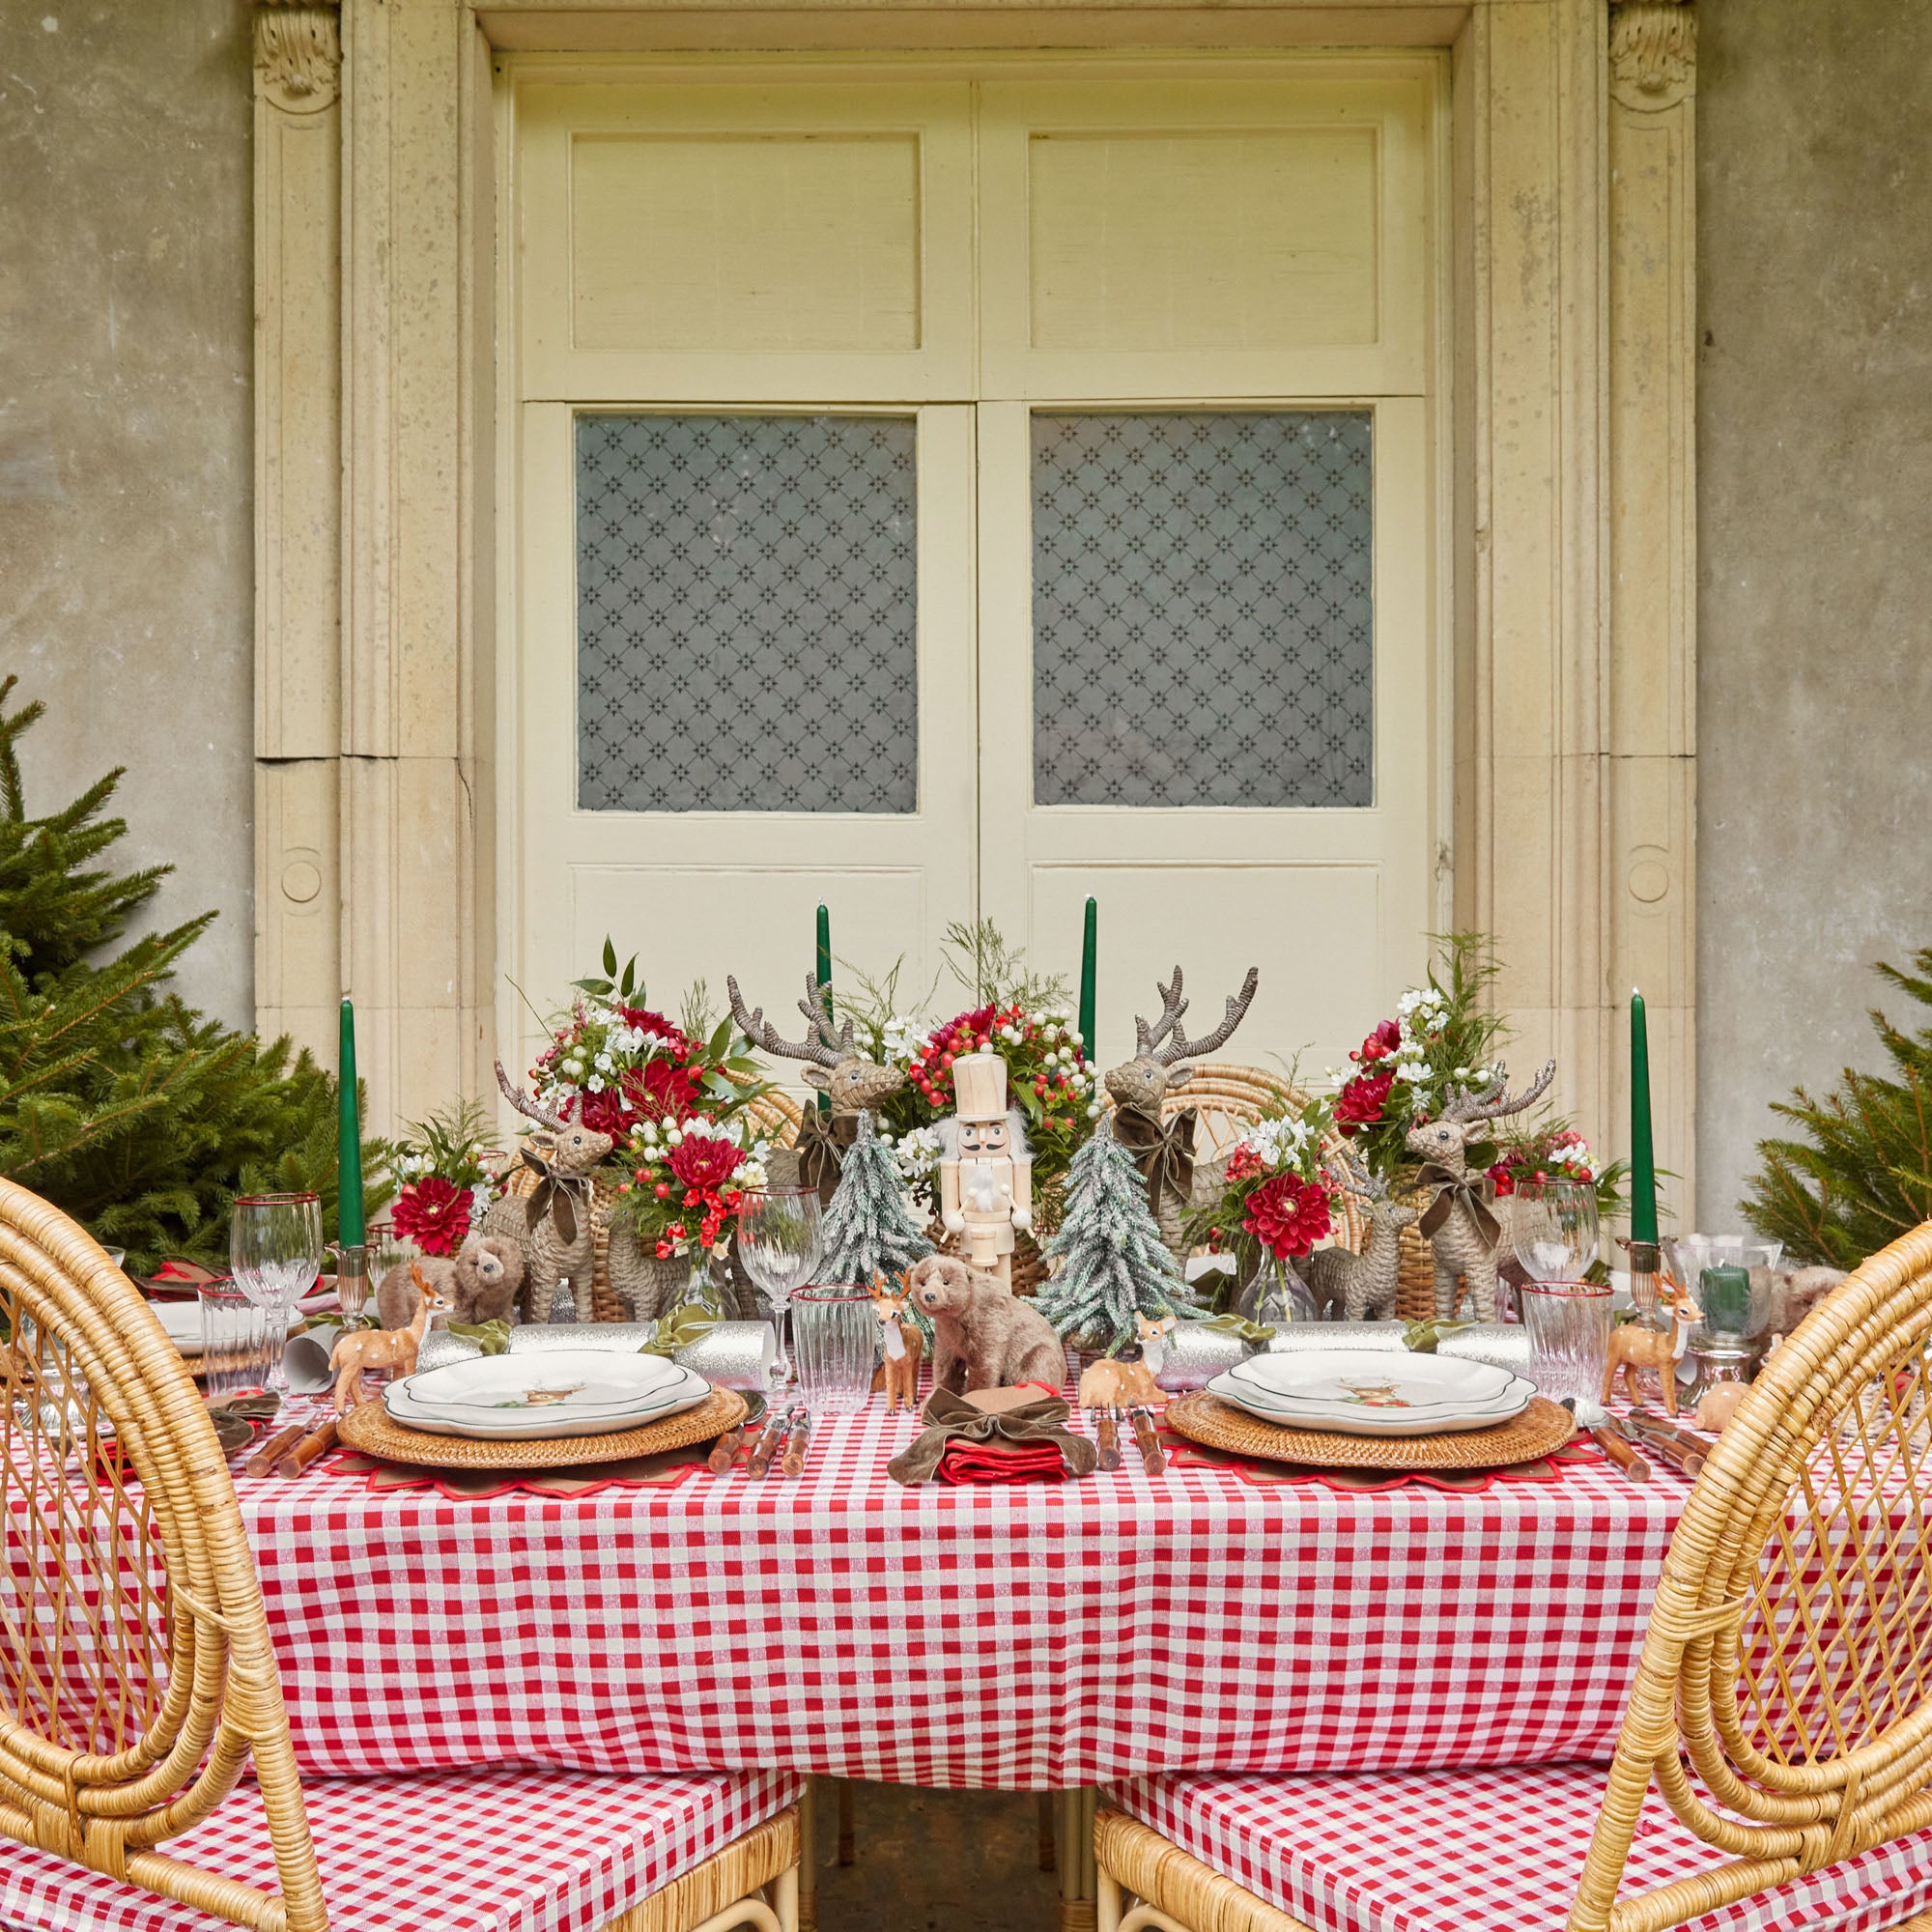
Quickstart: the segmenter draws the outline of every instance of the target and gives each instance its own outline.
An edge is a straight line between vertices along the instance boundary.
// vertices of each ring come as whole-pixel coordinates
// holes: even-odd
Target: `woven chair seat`
[[[1563,1932],[1605,1801],[1606,1767],[1592,1764],[1359,1776],[1154,1776],[1123,1782],[1113,1795],[1123,1811],[1208,1868],[1315,1932]],[[1875,1932],[1932,1909],[1932,1828],[1694,1918],[1697,1932]],[[1627,1870],[1631,1885],[1644,1889],[1710,1870],[1711,1854],[1653,1789],[1639,1817]],[[1102,1814],[1101,1859],[1137,1891],[1136,1863],[1158,1903],[1185,1923],[1201,1924],[1172,1891],[1188,1888],[1154,1871],[1160,1848]]]
[[[739,1839],[797,1799],[802,1780],[777,1772],[629,1777],[573,1773],[497,1771],[417,1776],[307,1780],[302,1787],[331,1932],[595,1932],[730,1847],[772,1867],[726,1880],[727,1897],[743,1896],[790,1861],[788,1846]],[[232,1932],[227,1922],[19,1844],[0,1850],[0,1925],[12,1932]],[[246,1780],[212,1814],[167,1846],[208,1871],[273,1890],[277,1873],[260,1793]]]

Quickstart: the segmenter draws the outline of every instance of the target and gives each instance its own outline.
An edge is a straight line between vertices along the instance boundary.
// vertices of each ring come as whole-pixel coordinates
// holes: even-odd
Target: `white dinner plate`
[[[1209,1391],[1261,1419],[1286,1426],[1377,1436],[1399,1436],[1463,1432],[1499,1425],[1521,1413],[1536,1394],[1533,1383],[1490,1365],[1425,1356],[1395,1357],[1383,1352],[1335,1350],[1290,1357],[1258,1357],[1239,1364],[1208,1382]],[[1270,1364],[1258,1375],[1249,1373],[1261,1364]]]
[[[148,1305],[170,1340],[184,1356],[199,1356],[204,1350],[204,1342],[199,1300],[184,1301],[151,1301]]]
[[[422,1431],[482,1439],[522,1440],[607,1434],[642,1425],[697,1406],[709,1397],[710,1385],[702,1377],[663,1359],[587,1350],[482,1358],[450,1364],[390,1384],[383,1391],[385,1408],[396,1422]],[[633,1364],[656,1365],[640,1375]]]

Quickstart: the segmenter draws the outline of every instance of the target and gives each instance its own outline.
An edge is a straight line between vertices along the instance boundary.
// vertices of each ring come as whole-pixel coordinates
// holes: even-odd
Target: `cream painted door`
[[[982,370],[980,430],[981,904],[1044,957],[1076,958],[1085,896],[1101,905],[1100,1057],[1131,1051],[1133,1012],[1155,1010],[1154,980],[1185,965],[1197,1032],[1210,1026],[1250,962],[1262,980],[1235,1057],[1333,1067],[1423,963],[1435,912],[1435,790],[1429,322],[1432,94],[1428,74],[1315,64],[1268,78],[985,85],[980,114]]]
[[[1400,58],[1206,67],[1059,62],[907,71],[769,66],[517,90],[518,637],[504,752],[517,771],[502,956],[531,990],[567,984],[608,931],[641,953],[654,998],[736,971],[754,999],[789,1016],[809,959],[811,907],[832,904],[836,951],[878,973],[905,953],[910,985],[930,981],[945,923],[984,911],[1042,965],[1076,968],[1081,901],[1101,903],[1100,1055],[1122,1055],[1158,974],[1183,963],[1202,1021],[1253,961],[1264,976],[1240,1056],[1332,1065],[1422,964],[1438,902],[1437,402],[1432,387],[1437,67]],[[866,784],[827,783],[826,719],[866,747]],[[765,735],[707,759],[706,739],[755,698]],[[741,639],[767,669],[756,692],[720,681]],[[901,536],[888,595],[849,594]]]
[[[516,97],[518,407],[515,686],[503,709],[503,753],[516,774],[499,954],[506,977],[543,1006],[590,967],[606,934],[639,958],[651,1000],[670,1009],[696,979],[722,1010],[726,974],[796,1037],[818,902],[833,907],[835,952],[931,978],[944,926],[974,906],[977,810],[969,90],[963,85],[757,85],[692,77],[675,85],[526,86]],[[534,1016],[512,989],[499,1004],[499,1035],[534,1042]]]

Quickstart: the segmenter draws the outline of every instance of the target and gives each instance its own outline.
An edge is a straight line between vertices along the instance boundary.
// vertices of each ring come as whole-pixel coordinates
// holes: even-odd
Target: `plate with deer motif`
[[[1531,1381],[1488,1364],[1428,1355],[1338,1350],[1288,1355],[1262,1355],[1237,1364],[1208,1384],[1210,1392],[1262,1419],[1289,1426],[1384,1436],[1412,1435],[1492,1427],[1522,1413],[1536,1393]]]
[[[660,1356],[587,1350],[474,1358],[452,1363],[395,1381],[384,1390],[384,1406],[395,1422],[431,1433],[508,1440],[613,1433],[675,1414],[707,1399],[711,1387],[701,1377]]]

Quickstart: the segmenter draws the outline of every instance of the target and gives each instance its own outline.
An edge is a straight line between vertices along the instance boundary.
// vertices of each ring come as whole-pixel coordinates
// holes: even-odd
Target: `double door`
[[[1264,971],[1240,1054],[1332,1065],[1419,963],[1436,906],[1435,603],[1431,364],[1433,65],[1391,62],[1145,72],[1120,68],[832,78],[797,68],[684,71],[517,85],[513,248],[518,503],[505,727],[503,970],[523,988],[555,990],[582,973],[607,931],[639,954],[656,1004],[733,972],[752,999],[789,1015],[810,962],[813,907],[831,905],[837,955],[923,995],[950,923],[987,915],[1042,968],[1075,972],[1084,897],[1101,903],[1100,1055],[1122,1057],[1157,977],[1181,961],[1205,1012],[1253,961]]]

